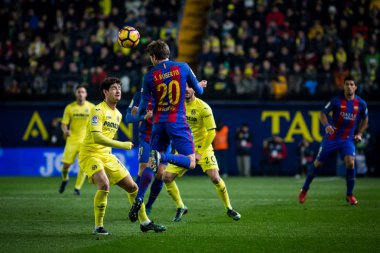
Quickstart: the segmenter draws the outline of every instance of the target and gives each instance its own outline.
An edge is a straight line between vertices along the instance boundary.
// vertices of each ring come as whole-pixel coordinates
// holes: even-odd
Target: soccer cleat
[[[302,189],[301,189],[298,196],[298,200],[300,204],[302,204],[306,201],[307,191],[306,191]]]
[[[240,220],[241,216],[238,212],[232,209],[228,209],[227,212],[228,217],[229,217],[236,221]]]
[[[74,189],[74,193],[72,194],[79,196],[81,195],[79,194],[81,194],[79,189],[75,188]]]
[[[156,150],[152,150],[150,153],[151,163],[151,168],[154,173],[157,173],[159,165],[160,165],[161,154]]]
[[[152,220],[148,225],[144,225],[140,224],[140,228],[142,232],[149,232],[147,231],[152,230],[156,232],[156,233],[161,232],[162,232],[166,231],[166,227],[162,225],[158,224],[155,224]]]
[[[105,231],[104,227],[99,227],[97,228],[93,231],[94,236],[95,235],[110,235],[110,234],[106,229]]]
[[[346,197],[346,201],[350,203],[352,205],[357,205],[358,203],[358,202],[354,195],[347,195]]]
[[[150,216],[152,209],[153,208],[147,208],[146,206],[146,212],[147,216]]]
[[[183,208],[177,208],[177,211],[175,216],[173,220],[174,222],[178,222],[182,220],[181,219],[183,215],[188,213],[188,209],[185,205]]]
[[[131,222],[136,222],[138,219],[138,213],[140,209],[143,202],[141,199],[136,198],[129,212],[129,218]]]
[[[67,185],[69,180],[64,180],[66,181],[62,181],[60,187],[58,191],[59,193],[63,193],[65,191],[66,185]]]

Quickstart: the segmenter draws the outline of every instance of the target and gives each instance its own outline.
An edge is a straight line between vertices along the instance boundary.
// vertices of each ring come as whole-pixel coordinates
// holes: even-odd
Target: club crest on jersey
[[[91,124],[93,125],[97,125],[99,120],[98,121],[98,116],[96,115],[94,115],[91,120]]]
[[[196,115],[196,110],[194,109],[191,110],[191,115]]]
[[[97,169],[97,165],[93,165],[92,168],[92,170],[96,170]]]

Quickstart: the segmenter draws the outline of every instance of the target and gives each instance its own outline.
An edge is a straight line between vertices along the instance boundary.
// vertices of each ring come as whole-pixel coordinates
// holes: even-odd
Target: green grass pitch
[[[137,223],[128,222],[129,204],[124,192],[116,186],[111,187],[105,221],[105,227],[113,234],[109,236],[95,236],[91,234],[93,227],[93,197],[96,187],[85,183],[81,197],[72,195],[75,178],[72,178],[65,193],[58,194],[59,178],[4,178],[0,179],[0,246],[0,252],[202,252],[366,252],[380,252],[380,179],[366,178],[357,179],[355,192],[359,202],[359,206],[350,206],[345,201],[345,180],[341,178],[315,178],[306,203],[302,205],[297,204],[297,193],[304,179],[259,177],[251,178],[225,178],[233,207],[242,214],[242,219],[236,222],[228,218],[211,182],[205,177],[185,177],[177,180],[184,202],[189,208],[189,212],[179,224],[171,221],[175,213],[175,207],[164,188],[151,213],[151,219],[168,227],[166,233],[142,233]]]

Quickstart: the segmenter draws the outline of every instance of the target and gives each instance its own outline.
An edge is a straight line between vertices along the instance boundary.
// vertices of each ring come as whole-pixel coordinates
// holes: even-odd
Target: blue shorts
[[[154,123],[151,136],[151,141],[150,146],[152,150],[156,150],[160,152],[164,152],[170,145],[170,141],[174,148],[178,153],[186,156],[194,154],[194,145],[192,133],[190,128],[187,123],[177,123],[169,122],[171,123],[164,122],[162,123]]]
[[[324,162],[328,159],[330,155],[337,151],[339,151],[340,155],[342,159],[346,156],[351,156],[355,157],[355,148],[353,140],[336,140],[332,141],[327,139],[328,138],[324,138],[320,146],[316,160],[321,161],[319,162]]]
[[[145,138],[140,138],[139,141],[139,150],[138,157],[139,163],[147,163],[149,160],[149,155],[151,150],[150,145],[149,143],[145,141]],[[171,153],[171,146],[170,144],[166,150],[165,154],[170,153]],[[168,164],[164,162],[162,164],[166,165]]]

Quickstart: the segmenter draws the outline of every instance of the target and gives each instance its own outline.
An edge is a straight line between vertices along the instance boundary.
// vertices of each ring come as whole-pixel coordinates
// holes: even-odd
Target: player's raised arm
[[[151,95],[150,87],[147,81],[147,74],[144,76],[143,87],[141,90],[141,99],[140,103],[138,107],[137,117],[139,117],[144,114],[148,106],[148,105]]]
[[[207,85],[207,81],[205,80],[203,80],[200,82],[199,83],[195,75],[189,66],[186,63],[186,66],[188,69],[187,83],[188,83],[189,87],[193,88],[196,94],[199,95],[203,94],[203,90]]]
[[[138,122],[142,120],[144,120],[144,115],[138,116],[137,117],[138,108],[139,107],[137,107],[140,101],[140,94],[139,92],[135,94],[127,110],[126,117],[126,122],[127,124],[130,123]]]

